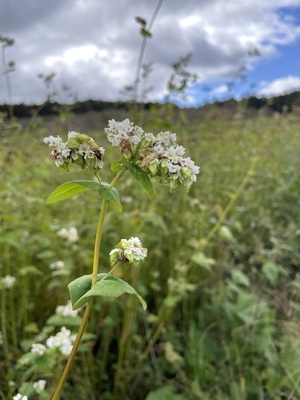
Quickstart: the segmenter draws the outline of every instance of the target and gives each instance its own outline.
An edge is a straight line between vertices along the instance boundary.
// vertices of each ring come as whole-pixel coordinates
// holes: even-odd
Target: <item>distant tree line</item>
[[[247,106],[255,109],[259,109],[263,107],[267,107],[271,110],[275,112],[290,112],[294,109],[300,107],[300,91],[296,91],[289,94],[273,97],[268,99],[264,98],[249,97],[247,100]]]
[[[13,106],[14,112],[14,116],[20,118],[24,118],[31,117],[37,113],[41,116],[46,116],[57,115],[66,110],[72,111],[75,114],[82,114],[86,113],[90,111],[102,111],[114,109],[125,110],[129,109],[129,108],[132,103],[126,102],[111,102],[91,100],[81,102],[77,102],[73,104],[68,104],[66,105],[55,102],[48,101],[41,105],[36,105],[16,104]],[[2,104],[0,107],[0,112],[6,113],[8,109],[8,105]],[[149,109],[154,103],[146,103],[142,105],[144,109]]]
[[[260,98],[253,96],[241,100],[242,104],[247,107],[246,108],[254,110],[265,109],[271,112],[280,112],[278,113],[287,112],[292,112],[292,111],[300,108],[300,91],[296,91],[289,94],[282,95],[269,98]],[[231,108],[239,103],[234,99],[230,99],[225,101],[219,102],[214,103],[220,107],[227,107]]]
[[[82,114],[91,111],[102,111],[114,109],[125,110],[129,109],[133,104],[129,102],[110,102],[94,100],[88,100],[81,102],[77,102],[73,104],[63,105],[59,103],[48,101],[42,105],[33,105],[17,104],[13,106],[14,110],[14,115],[19,118],[25,118],[33,116],[37,113],[42,116],[58,115],[65,109],[72,111],[75,114]],[[267,109],[272,112],[289,112],[300,109],[300,91],[296,91],[289,94],[268,98],[259,98],[252,96],[242,100],[243,105],[250,109],[258,110],[262,108]],[[239,102],[233,99],[228,100],[214,103],[217,107],[231,107]],[[160,104],[147,103],[143,104],[143,109],[150,109],[151,105],[159,108]],[[0,112],[8,113],[8,105],[3,104],[0,107]]]

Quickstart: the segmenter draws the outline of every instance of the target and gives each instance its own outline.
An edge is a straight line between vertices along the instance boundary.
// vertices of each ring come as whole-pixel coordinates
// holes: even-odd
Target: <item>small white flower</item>
[[[39,380],[33,383],[33,388],[35,389],[36,393],[40,393],[45,389],[46,385],[46,380],[41,380],[43,379]]]
[[[81,144],[80,144],[77,151],[79,155],[86,156],[86,153],[89,153],[91,150],[91,146],[87,143],[86,142]],[[94,158],[94,153],[93,156]]]
[[[70,242],[74,242],[78,241],[78,233],[76,227],[72,227],[68,229],[64,228],[61,229],[57,232],[58,236],[62,237],[70,241]]]
[[[168,171],[173,174],[173,173],[177,173],[181,170],[181,166],[177,164],[173,164],[172,162],[168,162],[167,165]]]
[[[13,400],[28,400],[28,397],[25,395],[21,395],[19,392],[17,395],[13,397]]]
[[[49,266],[50,269],[59,270],[57,269],[62,269],[64,266],[65,265],[63,261],[58,261],[51,263]]]
[[[185,152],[185,148],[182,146],[170,146],[165,152],[165,156],[171,159],[176,159],[181,158],[181,157]]]
[[[1,282],[4,287],[4,288],[8,289],[12,288],[16,280],[16,277],[8,275],[4,276],[6,277],[1,278],[0,282]]]
[[[68,158],[70,155],[71,151],[72,150],[68,148],[64,148],[62,149],[61,150],[61,154],[63,158]]]
[[[32,343],[31,349],[31,353],[41,356],[45,353],[46,349],[46,346],[42,344],[38,343],[34,343],[33,345]]]
[[[63,142],[61,138],[57,135],[57,137],[50,135],[49,137],[45,137],[43,140],[43,141],[45,144],[49,144],[49,147],[56,147],[62,144]]]
[[[71,352],[74,340],[74,336],[71,336],[71,331],[67,329],[63,326],[60,331],[54,336],[50,336],[46,341],[46,346],[51,349],[58,348],[62,354],[68,356]]]
[[[77,315],[79,311],[80,310],[74,310],[73,311],[72,306],[70,299],[65,306],[63,306],[61,305],[56,307],[56,314],[67,317],[69,316],[72,317],[78,316]]]
[[[67,343],[62,343],[61,347],[60,345],[60,350],[63,355],[68,356],[69,356],[72,350],[73,344],[72,346],[71,342],[65,342]]]
[[[145,133],[143,134],[142,143],[142,147],[149,147],[153,145],[151,144],[153,144],[155,140],[155,136],[151,133]]]
[[[159,144],[165,147],[169,147],[176,144],[176,140],[177,138],[176,133],[173,133],[169,131],[165,131],[167,132],[161,132],[157,135],[156,140],[157,144]]]
[[[80,134],[80,133],[73,131],[69,131],[68,134],[68,139],[70,139],[77,138]]]

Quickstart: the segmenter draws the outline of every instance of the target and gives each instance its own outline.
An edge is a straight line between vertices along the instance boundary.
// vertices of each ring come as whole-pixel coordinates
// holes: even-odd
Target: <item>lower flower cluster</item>
[[[120,262],[121,263],[126,263],[128,262],[136,266],[137,266],[146,258],[147,254],[147,249],[143,247],[141,242],[139,238],[135,237],[131,237],[130,239],[122,239],[114,249],[110,252],[110,256],[111,264],[115,265]]]

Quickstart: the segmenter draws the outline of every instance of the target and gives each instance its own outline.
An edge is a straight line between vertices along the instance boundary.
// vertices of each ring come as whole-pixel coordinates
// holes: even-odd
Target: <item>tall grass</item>
[[[119,216],[108,213],[101,251],[105,267],[109,267],[108,253],[120,237],[127,237],[134,231],[148,247],[149,257],[140,271],[120,270],[119,275],[137,286],[149,305],[144,312],[132,298],[124,298],[123,302],[97,301],[88,326],[88,333],[78,355],[62,399],[156,399],[160,398],[236,400],[245,399],[298,399],[300,394],[299,276],[300,253],[299,238],[299,185],[299,117],[292,114],[250,118],[242,115],[232,118],[208,114],[203,119],[168,121],[201,170],[201,175],[188,196],[179,190],[170,198],[167,188],[160,188],[153,203],[145,195],[137,194],[136,184],[128,177],[120,189],[125,211]],[[38,127],[34,130],[11,134],[2,128],[0,139],[1,228],[0,245],[0,277],[13,276],[17,278],[11,289],[1,287],[0,328],[4,339],[0,349],[0,399],[9,399],[24,382],[37,381],[39,373],[18,362],[40,335],[48,336],[65,324],[72,328],[79,320],[59,319],[55,312],[57,305],[66,304],[68,298],[67,283],[83,273],[88,273],[92,264],[94,232],[97,223],[93,205],[97,200],[83,195],[59,207],[45,206],[45,201],[52,188],[65,181],[65,172],[53,172],[47,149],[41,144],[46,130]],[[96,130],[92,123],[96,116],[91,116],[91,125],[85,120],[86,131],[101,145],[106,145],[102,122]],[[65,241],[56,234],[62,227],[77,227],[80,240],[74,244]],[[61,134],[59,119],[53,124],[42,123],[50,134]],[[40,374],[48,382],[56,376],[54,369],[41,367]],[[148,113],[145,117],[152,131],[159,130],[155,125],[156,116]],[[48,265],[62,259],[66,266],[61,270],[51,270]],[[82,122],[74,120],[71,129],[79,130]],[[72,175],[72,179],[85,179],[85,172]],[[43,393],[31,395],[32,399],[48,398]],[[62,368],[63,360],[55,368]]]

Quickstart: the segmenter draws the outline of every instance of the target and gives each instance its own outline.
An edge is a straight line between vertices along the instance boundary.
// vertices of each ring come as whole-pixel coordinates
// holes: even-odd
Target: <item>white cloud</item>
[[[285,77],[278,79],[271,81],[273,82],[265,83],[267,82],[262,83],[261,89],[259,90],[258,95],[258,96],[263,97],[270,97],[278,95],[287,94],[297,90],[300,90],[300,77],[292,76],[287,76],[289,77]]]
[[[211,94],[212,93],[215,96],[221,95],[227,93],[228,93],[228,86],[224,84],[222,85],[221,85],[212,90]]]
[[[47,74],[56,72],[55,82],[57,86],[64,84],[70,85],[80,100],[88,98],[111,100],[120,98],[120,91],[127,85],[133,85],[142,38],[139,34],[139,27],[134,20],[134,16],[141,16],[149,22],[156,6],[153,2],[137,0],[111,0],[107,2],[96,0],[54,0],[47,2],[27,0],[25,8],[19,8],[19,0],[2,0],[0,18],[1,34],[15,38],[16,42],[15,46],[6,49],[7,60],[16,60],[16,70],[11,76],[14,101],[24,99],[28,102],[39,102],[44,100],[46,96],[45,89],[36,76],[40,73]],[[278,46],[295,42],[300,36],[300,26],[293,17],[292,11],[282,11],[282,7],[300,7],[300,0],[243,0],[235,1],[213,0],[190,0],[182,6],[182,0],[165,0],[158,14],[152,29],[153,37],[148,41],[143,63],[153,62],[153,71],[148,77],[146,85],[154,88],[149,94],[149,100],[157,100],[166,95],[166,84],[172,72],[170,65],[181,57],[189,53],[194,54],[188,68],[191,72],[197,74],[204,85],[215,79],[219,81],[234,78],[240,67],[254,68],[257,62],[262,59],[279,56]],[[1,74],[0,65],[0,103],[6,101],[5,81]],[[258,49],[261,57],[253,57],[248,54]]]

